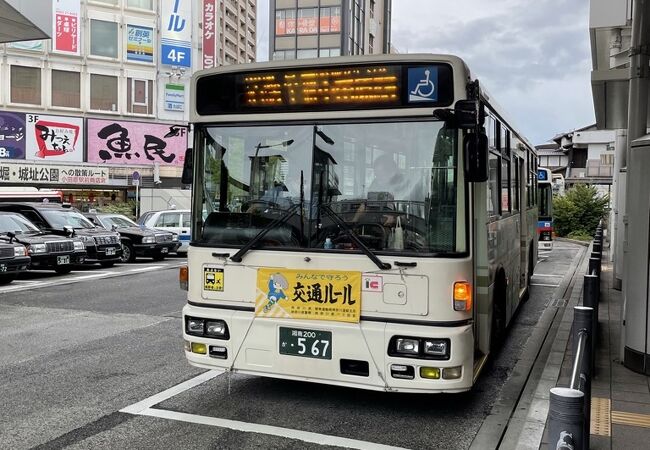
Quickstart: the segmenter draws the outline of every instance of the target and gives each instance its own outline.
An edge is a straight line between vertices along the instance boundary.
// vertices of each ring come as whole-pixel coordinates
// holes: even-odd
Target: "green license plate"
[[[328,331],[323,331],[306,329],[288,328],[280,327],[279,350],[280,354],[305,357],[320,359],[332,359],[332,333]]]

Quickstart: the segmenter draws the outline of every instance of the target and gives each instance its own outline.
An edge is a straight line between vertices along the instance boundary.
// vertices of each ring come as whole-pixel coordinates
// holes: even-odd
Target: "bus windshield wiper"
[[[234,262],[241,262],[244,255],[252,248],[270,231],[276,227],[282,225],[294,215],[297,209],[303,206],[300,204],[295,204],[285,211],[283,215],[269,223],[243,247],[234,255],[230,259]]]
[[[364,244],[357,234],[337,213],[333,211],[329,205],[322,204],[317,207],[323,210],[335,223],[343,229],[346,233],[372,262],[375,263],[380,270],[389,270],[392,266],[388,263],[382,262],[372,250]]]

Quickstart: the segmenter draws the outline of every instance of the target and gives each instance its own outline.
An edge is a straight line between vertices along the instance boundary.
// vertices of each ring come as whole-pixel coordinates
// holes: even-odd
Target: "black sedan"
[[[24,246],[18,243],[14,242],[8,237],[0,237],[0,285],[7,284],[14,280],[20,273],[26,270],[30,263],[30,259]]]
[[[67,232],[56,234],[43,232],[23,216],[17,213],[0,211],[0,234],[4,241],[8,240],[12,243],[16,243],[27,250],[27,254],[31,259],[29,269],[52,269],[61,274],[70,273],[74,264],[83,264],[87,254],[83,241],[72,237]]]
[[[77,210],[68,205],[48,203],[18,202],[14,203],[0,203],[0,211],[8,211],[22,214],[42,231],[49,233],[65,234],[71,231],[73,236],[78,238],[84,243],[87,254],[85,263],[99,263],[104,267],[110,267],[121,260],[122,249],[120,241],[120,236],[117,232],[109,231],[94,225]]]
[[[162,260],[170,253],[175,252],[180,245],[177,234],[145,227],[137,224],[125,216],[120,214],[104,213],[89,213],[85,216],[95,225],[100,226],[108,230],[114,230],[120,233],[122,244],[122,262],[131,262],[135,261],[136,256],[152,257],[156,262]]]

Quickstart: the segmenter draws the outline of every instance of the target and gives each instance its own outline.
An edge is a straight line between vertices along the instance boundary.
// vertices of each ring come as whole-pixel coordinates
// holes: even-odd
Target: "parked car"
[[[120,260],[122,252],[120,237],[119,233],[96,226],[81,214],[78,210],[67,205],[48,203],[0,203],[0,211],[9,211],[21,214],[38,227],[41,231],[58,234],[71,232],[71,236],[78,238],[84,243],[87,254],[84,261],[88,263],[99,263],[104,267],[110,267]]]
[[[157,261],[163,260],[169,253],[176,251],[180,244],[177,233],[162,231],[142,226],[139,225],[124,215],[107,213],[88,213],[84,215],[94,224],[102,227],[108,230],[113,230],[120,233],[122,246],[122,262],[134,262],[137,256],[150,257]]]
[[[11,240],[26,247],[28,255],[31,259],[29,269],[52,269],[61,274],[70,273],[74,264],[83,264],[87,253],[84,244],[81,239],[71,237],[71,232],[65,232],[57,234],[43,232],[26,218],[20,214],[12,212],[0,212],[0,234],[7,237]]]
[[[27,254],[26,247],[14,241],[5,235],[0,238],[0,285],[7,284],[13,281],[18,275],[26,270],[30,263],[30,258]]]
[[[137,222],[140,225],[161,230],[173,232],[178,234],[181,245],[177,250],[177,254],[187,255],[190,239],[190,224],[191,222],[189,210],[164,210],[160,211],[149,211],[140,216]]]

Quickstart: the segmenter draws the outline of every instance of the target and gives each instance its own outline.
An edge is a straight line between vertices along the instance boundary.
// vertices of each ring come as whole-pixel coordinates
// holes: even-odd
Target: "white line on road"
[[[560,285],[558,284],[550,284],[534,283],[530,283],[530,286],[550,287],[557,287]]]
[[[168,266],[156,265],[158,266],[148,266],[131,269],[130,268],[129,272],[141,272],[150,271],[158,269],[165,267],[170,267]]]
[[[298,430],[260,424],[237,421],[157,409],[147,409],[141,412],[141,415],[161,418],[191,423],[214,426],[239,431],[256,433],[287,438],[322,445],[335,446],[347,448],[366,450],[387,450],[391,449],[402,450],[407,450],[403,448],[384,445],[376,443]]]
[[[225,372],[221,370],[210,370],[193,378],[168,389],[122,409],[120,412],[135,414],[139,414],[143,411],[161,402],[210,380]]]
[[[561,278],[565,277],[564,276],[563,274],[539,274],[535,273],[532,276],[533,278],[538,277]]]

